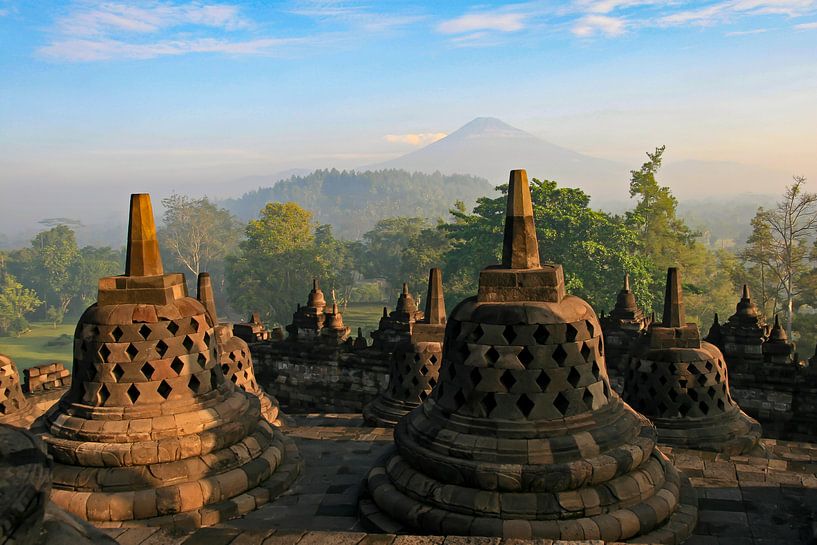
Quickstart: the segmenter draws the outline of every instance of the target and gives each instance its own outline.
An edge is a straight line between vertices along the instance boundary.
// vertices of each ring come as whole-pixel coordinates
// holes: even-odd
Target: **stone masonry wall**
[[[268,391],[276,396],[284,412],[362,412],[363,407],[375,398],[388,383],[390,354],[370,348],[354,352],[345,346],[335,347],[308,342],[281,341],[250,343],[257,381]]]

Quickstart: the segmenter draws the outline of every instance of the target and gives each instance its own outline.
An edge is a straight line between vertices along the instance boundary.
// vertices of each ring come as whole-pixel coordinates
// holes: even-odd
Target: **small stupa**
[[[793,366],[795,363],[795,347],[794,343],[790,342],[785,330],[781,325],[779,321],[779,316],[775,315],[774,323],[765,342],[763,343],[762,348],[763,360],[764,364],[771,364],[777,366]]]
[[[431,268],[429,277],[424,318],[414,324],[409,339],[397,346],[392,354],[389,383],[386,389],[363,410],[365,420],[372,425],[383,427],[393,427],[397,421],[427,399],[439,381],[439,371],[442,360],[443,339],[446,319],[442,283],[442,271],[438,268]]]
[[[755,304],[751,298],[749,286],[744,284],[742,290],[742,296],[737,304],[735,313],[723,324],[719,324],[721,342],[717,346],[722,349],[724,357],[729,365],[740,371],[752,369],[763,361],[763,351],[762,346],[767,335],[765,325]]]
[[[651,324],[646,334],[635,343],[628,358],[623,397],[634,408],[651,419],[657,428],[660,442],[673,446],[734,454],[747,453],[756,447],[761,435],[761,426],[757,421],[745,414],[731,396],[726,362],[720,350],[714,345],[701,339],[697,323],[686,323],[682,288],[678,268],[668,268],[662,323]]]
[[[78,322],[74,340],[73,379],[70,389],[43,418],[43,438],[54,461],[52,501],[57,505],[96,524],[184,526],[211,525],[253,509],[286,490],[299,472],[300,463],[295,445],[262,417],[260,399],[237,388],[226,378],[219,365],[219,350],[211,312],[198,300],[188,296],[184,274],[163,272],[150,198],[146,193],[131,196],[125,275],[102,278],[99,282],[98,301],[87,309]]]
[[[631,343],[638,337],[645,328],[645,318],[642,310],[638,307],[634,293],[630,288],[630,281],[629,274],[625,273],[623,288],[619,291],[613,310],[607,315],[600,319],[604,336],[606,360],[609,368],[621,370],[624,358],[625,359]]]
[[[601,329],[594,310],[582,299],[566,294],[562,265],[540,264],[530,191],[525,170],[512,170],[508,192],[502,264],[481,270],[477,296],[465,299],[448,315],[440,382],[426,401],[398,422],[394,435],[395,445],[370,471],[365,484],[371,499],[361,500],[360,511],[366,520],[385,529],[443,535],[619,541],[638,539],[646,543],[679,543],[691,533],[697,514],[694,492],[656,446],[655,429],[647,419],[634,411],[611,389],[604,358]]]
[[[416,302],[409,290],[407,283],[403,283],[401,293],[398,298],[395,310],[390,312],[385,307],[377,329],[371,333],[373,340],[373,348],[388,353],[393,352],[398,345],[410,339],[410,334],[415,323],[423,319],[423,312],[418,309]]]
[[[314,340],[318,337],[323,326],[326,318],[324,311],[326,306],[325,296],[320,288],[319,282],[317,278],[313,278],[312,283],[312,288],[308,295],[306,306],[299,306],[294,314],[292,323],[286,326],[287,331],[291,340]]]

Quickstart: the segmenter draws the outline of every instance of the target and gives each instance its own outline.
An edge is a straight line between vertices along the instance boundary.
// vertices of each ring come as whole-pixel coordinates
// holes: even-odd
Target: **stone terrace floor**
[[[392,429],[364,427],[360,414],[312,414],[292,417],[295,424],[285,430],[295,440],[304,459],[304,471],[291,490],[274,501],[239,519],[184,535],[176,535],[152,528],[106,530],[123,545],[311,545],[323,543],[334,545],[445,545],[526,543],[526,541],[479,538],[399,536],[368,534],[356,518],[356,506],[362,480],[370,467],[392,441]],[[817,444],[762,440],[769,458],[740,456],[727,457],[698,451],[662,449],[691,480],[699,495],[699,522],[694,535],[685,541],[685,545],[744,545],[816,544],[817,538]],[[569,542],[542,540],[529,540],[538,545]],[[601,544],[597,540],[584,543]]]

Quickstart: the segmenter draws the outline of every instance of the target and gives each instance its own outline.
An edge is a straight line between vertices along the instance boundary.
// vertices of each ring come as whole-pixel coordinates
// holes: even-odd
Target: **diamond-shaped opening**
[[[439,361],[436,355],[431,355],[429,359],[429,360],[432,364],[436,364]]]
[[[164,380],[162,380],[157,390],[157,391],[164,399],[168,399],[172,391],[172,387]]]
[[[677,369],[677,368],[674,363],[670,363],[667,368],[669,373],[674,374],[676,373]]]
[[[188,388],[195,393],[198,393],[200,385],[201,384],[199,379],[198,379],[196,375],[191,375],[191,376],[188,382]]]
[[[605,397],[605,398],[609,399],[610,395],[610,388],[607,382],[605,380],[603,383],[603,393]]]
[[[121,379],[124,374],[124,370],[119,364],[115,364],[112,370],[112,373],[114,377],[115,377],[117,382],[121,380]]]
[[[499,360],[500,356],[499,352],[492,345],[485,353],[486,358],[490,363],[495,364]]]
[[[589,337],[592,338],[594,337],[595,328],[593,324],[590,320],[586,320],[585,322]]]
[[[427,366],[423,365],[419,370],[419,371],[421,375],[425,376],[428,374],[429,370]]]
[[[679,395],[677,391],[674,389],[670,389],[668,393],[669,398],[674,402],[676,401]]]
[[[500,381],[507,390],[510,391],[517,381],[513,375],[512,371],[506,370],[500,377]]]
[[[127,390],[127,394],[132,403],[136,403],[141,394],[139,390],[135,384],[131,384]]]
[[[662,401],[660,402],[659,402],[657,406],[659,413],[660,414],[664,414],[666,413],[668,408],[665,403]]]
[[[424,390],[419,393],[420,400],[424,401],[427,399],[428,395],[425,391],[426,390]]]
[[[696,379],[698,383],[702,386],[706,385],[707,379],[706,375],[699,375],[697,379]]]
[[[533,336],[535,340],[538,344],[545,344],[550,336],[550,334],[546,327],[546,326],[540,324],[535,331]]]
[[[416,362],[420,362],[421,358],[420,354],[418,353],[417,352],[414,356],[414,361]]]
[[[103,362],[107,362],[108,359],[111,353],[111,351],[106,344],[103,344],[101,348],[99,349],[98,353],[101,358]]]
[[[686,417],[691,409],[691,405],[685,402],[679,406],[679,412],[681,416]]]
[[[200,324],[198,320],[194,318],[191,318],[191,328],[194,332],[198,332],[200,328]]]
[[[206,365],[208,359],[206,353],[199,353],[197,359],[198,364],[203,367]]]
[[[404,372],[407,374],[410,373],[412,368],[410,364],[406,364],[404,368]]]
[[[491,412],[497,405],[494,393],[490,392],[485,394],[481,400],[481,403],[485,409],[486,413],[486,416],[490,416]]]
[[[203,338],[205,345],[209,347],[210,346],[211,338],[209,332],[205,332]]]
[[[229,371],[229,365],[227,364],[222,364],[221,368],[223,373],[226,375]]]
[[[106,385],[103,384],[100,389],[98,395],[98,405],[104,405],[110,397],[110,393]]]
[[[237,374],[233,374],[230,378],[233,383],[236,384],[238,379]]]
[[[237,368],[238,370],[242,370],[243,368],[243,361],[239,360],[237,363]]]
[[[216,389],[218,384],[219,377],[223,377],[225,375],[218,373],[217,367],[213,367],[210,371],[210,389]]]
[[[179,357],[175,357],[171,363],[170,366],[173,371],[178,375],[181,373],[184,368],[184,363]]]
[[[713,368],[713,364],[709,361],[708,360],[705,364],[705,369],[706,367],[707,372],[711,372]]]
[[[719,372],[716,372],[715,377],[715,381],[716,383],[720,383],[721,379],[721,376]]]
[[[681,379],[679,379],[678,382],[679,387],[683,388],[687,388],[688,383],[687,379],[683,378]]]
[[[232,361],[234,362],[237,361],[238,356],[235,351],[233,351],[228,354],[228,358]]]
[[[5,414],[6,414],[6,407],[5,403],[0,403],[0,413]]]
[[[143,324],[139,329],[138,331],[142,338],[146,340],[148,339],[151,333],[151,331],[150,327],[145,324]]]
[[[161,340],[157,343],[156,348],[156,350],[160,357],[164,357],[164,356],[167,352],[169,348],[169,346],[162,340]]]
[[[417,376],[413,376],[415,377],[412,377],[412,381],[411,381],[414,386],[418,386],[419,384],[419,380]]]
[[[575,368],[577,367],[572,367],[568,375],[567,380],[574,388],[577,387],[581,379],[581,373]]]
[[[177,333],[179,329],[179,325],[174,321],[170,321],[167,326],[167,330],[173,335]]]
[[[149,363],[147,362],[141,366],[141,371],[146,378],[147,380],[151,380],[152,376],[155,371],[155,368]]]
[[[534,356],[527,347],[522,347],[522,349],[517,355],[517,359],[525,366],[527,366],[533,362]]]
[[[474,386],[475,387],[479,384],[482,379],[481,373],[479,369],[480,368],[473,368],[470,374],[471,381]]]
[[[127,348],[126,351],[127,354],[131,360],[132,361],[138,354],[138,349],[134,344],[130,343]]]
[[[113,329],[111,333],[113,338],[114,338],[115,342],[119,342],[122,337],[123,337],[124,333],[122,329],[118,326]]]
[[[710,397],[710,398],[714,398],[716,394],[716,389],[710,386],[707,391],[707,392]]]
[[[559,392],[553,402],[554,407],[564,416],[569,408],[569,402],[568,398],[564,396],[562,392]]]
[[[519,409],[523,415],[527,418],[535,407],[535,403],[526,395],[522,394],[517,401],[516,404]]]
[[[566,324],[566,338],[567,342],[575,342],[577,337],[578,331],[574,325],[570,324]]]
[[[563,366],[567,359],[568,355],[564,348],[563,348],[561,344],[557,346],[552,355],[552,357],[556,362],[559,366]]]
[[[594,360],[591,370],[594,377],[597,381],[600,377],[600,368],[597,362],[595,361]]]
[[[698,401],[698,394],[697,390],[693,389],[692,390],[688,390],[687,393],[688,397],[694,401]]]
[[[582,399],[586,406],[591,410],[593,409],[593,401],[594,397],[592,393],[589,389],[585,389],[585,391],[582,397]]]
[[[458,408],[465,404],[466,399],[464,395],[461,390],[458,390],[454,396],[454,399],[453,397],[455,403]]]
[[[705,415],[707,415],[710,409],[708,404],[703,401],[701,401],[698,406],[699,406],[700,411]]]
[[[725,405],[723,401],[724,400],[718,399],[717,402],[717,406],[720,411],[724,411],[725,409]]]
[[[658,363],[652,362],[650,364],[650,373],[654,373],[656,372],[658,367],[657,364]]]
[[[188,335],[185,335],[184,340],[183,339],[182,344],[187,351],[191,351],[195,344],[195,343],[193,339]]]
[[[506,325],[502,333],[503,336],[507,342],[507,344],[512,345],[514,340],[517,338],[517,333],[512,325]]]
[[[460,357],[463,362],[467,360],[470,355],[470,349],[467,343],[463,342],[459,347],[459,353]]]
[[[436,386],[437,382],[433,377],[428,380],[428,383],[431,388],[433,388]]]
[[[479,339],[483,336],[484,332],[480,325],[477,325],[475,329],[471,332],[468,338],[470,342],[479,342]]]
[[[541,371],[538,377],[536,378],[536,382],[540,389],[544,392],[547,388],[551,381],[550,377],[545,371]]]
[[[592,350],[589,346],[587,342],[583,342],[582,345],[580,352],[582,356],[586,362],[589,362],[592,355]]]

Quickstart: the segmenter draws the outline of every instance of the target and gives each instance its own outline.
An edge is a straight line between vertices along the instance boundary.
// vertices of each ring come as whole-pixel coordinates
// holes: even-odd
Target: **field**
[[[30,331],[18,337],[0,337],[0,352],[11,357],[20,371],[35,365],[54,362],[60,362],[70,369],[72,362],[72,340],[76,323],[68,322],[55,328],[49,323],[32,323]]]
[[[357,328],[361,327],[366,338],[370,341],[369,333],[377,328],[382,312],[383,306],[389,306],[389,310],[393,310],[393,302],[391,306],[385,303],[349,303],[344,311],[342,310],[344,324],[352,328],[351,335],[357,336]]]

